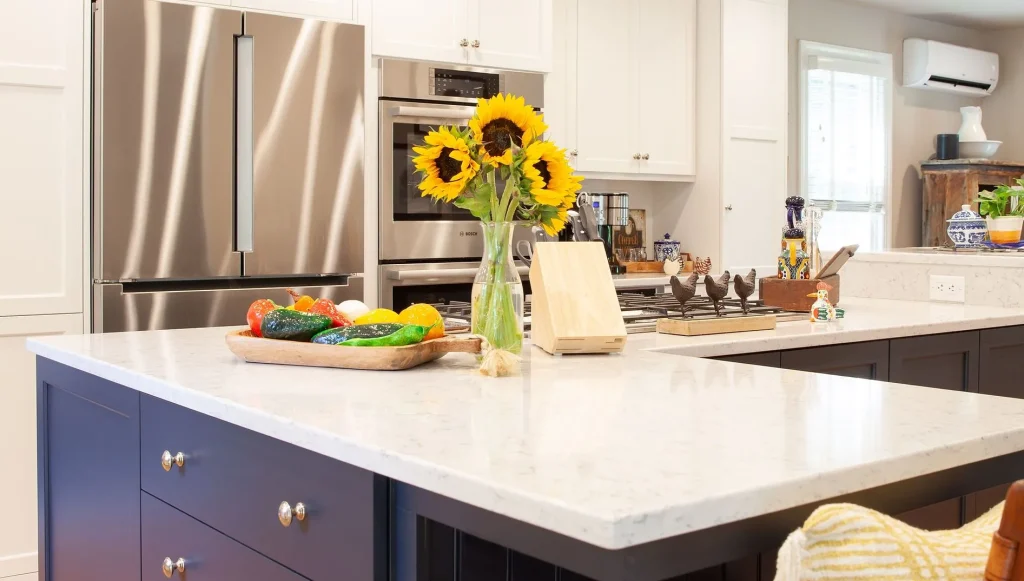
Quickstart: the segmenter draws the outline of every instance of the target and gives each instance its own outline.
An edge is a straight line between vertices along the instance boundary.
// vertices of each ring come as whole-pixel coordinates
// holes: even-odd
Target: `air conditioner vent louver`
[[[936,82],[943,83],[955,86],[961,86],[974,88],[989,91],[992,86],[990,83],[984,83],[959,79],[955,79],[937,75],[931,75],[928,80],[930,82]]]

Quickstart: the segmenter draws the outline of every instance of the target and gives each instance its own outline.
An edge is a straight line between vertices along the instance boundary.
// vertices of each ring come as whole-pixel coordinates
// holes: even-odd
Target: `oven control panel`
[[[438,68],[431,68],[429,72],[430,76],[430,94],[436,96],[471,98],[490,98],[502,92],[502,74]]]

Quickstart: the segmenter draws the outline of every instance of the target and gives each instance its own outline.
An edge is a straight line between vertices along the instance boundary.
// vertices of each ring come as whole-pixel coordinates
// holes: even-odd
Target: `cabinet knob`
[[[725,206],[725,210],[730,211],[734,208],[733,207],[731,204]]]
[[[293,508],[287,501],[283,501],[279,506],[278,513],[279,520],[284,527],[289,527],[292,521],[293,516],[300,521],[304,520],[306,516],[306,507],[302,502],[298,502]]]
[[[161,456],[161,464],[165,471],[171,471],[172,465],[176,465],[179,467],[183,467],[185,459],[184,455],[182,452],[172,455],[170,451],[164,450]]]
[[[465,48],[469,46],[469,42],[468,39],[464,38],[459,42],[459,47]]]
[[[650,159],[650,155],[648,153],[644,153],[641,157],[645,161]]]
[[[578,155],[578,150],[576,149],[574,149],[570,151],[569,154],[571,157],[577,157]]]
[[[636,153],[631,157],[635,160],[639,160],[641,159],[641,155],[640,153]]]
[[[474,40],[471,46],[476,49],[480,48],[481,44],[479,40]]]
[[[185,561],[182,557],[174,561],[170,557],[166,557],[163,561],[162,565],[162,569],[165,577],[170,578],[176,570],[180,574],[185,572]]]

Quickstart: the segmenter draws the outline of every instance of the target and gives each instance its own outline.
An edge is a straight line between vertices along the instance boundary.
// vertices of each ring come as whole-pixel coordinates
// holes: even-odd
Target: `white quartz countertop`
[[[1005,326],[1024,325],[1024,309],[931,302],[886,300],[844,297],[838,306],[845,310],[845,318],[832,323],[813,323],[808,320],[781,322],[772,330],[690,337],[675,336],[652,333],[630,336],[629,341],[633,348],[700,357],[715,357],[767,351],[794,349],[923,335],[947,333]]]
[[[625,290],[664,287],[670,285],[670,276],[662,273],[629,273],[621,275],[612,275],[614,285],[617,290]]]
[[[925,248],[906,248],[874,253],[858,253],[850,260],[859,262],[893,264],[913,264],[955,266],[978,266],[998,268],[1011,268],[1024,269],[1024,251],[955,250],[949,249]]]
[[[237,360],[224,345],[225,328],[32,338],[28,347],[37,354],[197,411],[407,483],[605,548],[617,549],[719,525],[998,456],[1024,449],[1024,401],[736,364],[646,351],[651,337],[632,335],[624,355],[551,357],[527,345],[521,376],[493,379],[476,374],[474,357],[460,353],[407,372],[366,372],[251,364]],[[956,325],[949,310],[935,315],[940,329]]]

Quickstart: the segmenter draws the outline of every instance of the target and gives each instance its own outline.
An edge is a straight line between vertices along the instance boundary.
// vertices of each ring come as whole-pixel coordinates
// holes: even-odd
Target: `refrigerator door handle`
[[[235,40],[235,55],[236,59],[235,80],[235,208],[234,223],[236,252],[254,252],[254,125],[253,121],[254,103],[254,37],[249,35],[236,35]]]

